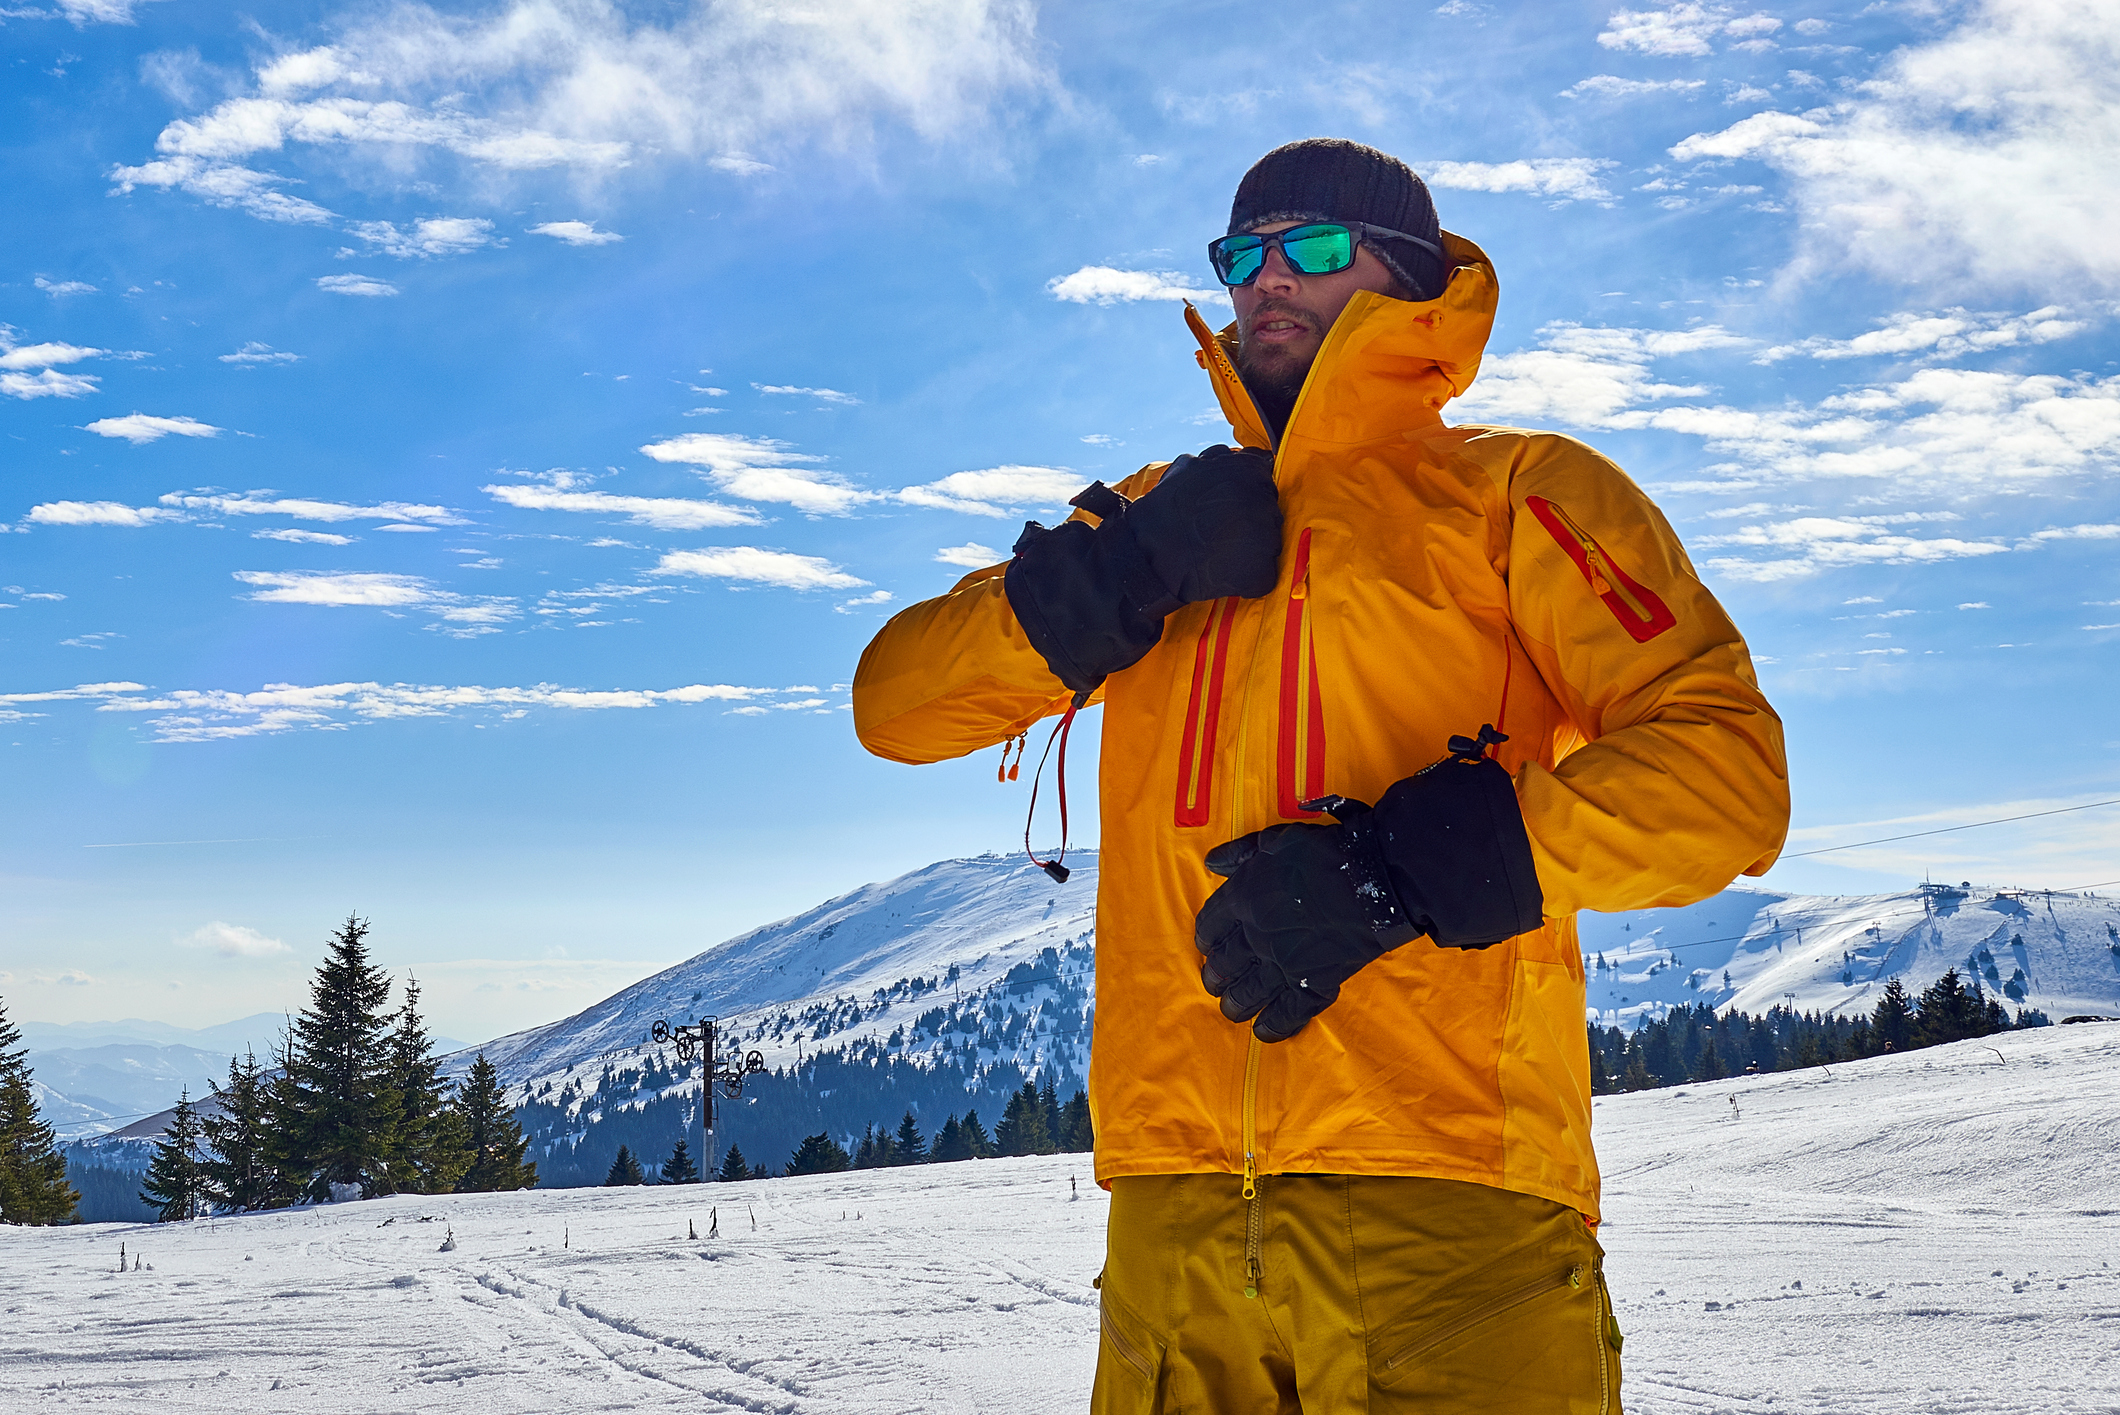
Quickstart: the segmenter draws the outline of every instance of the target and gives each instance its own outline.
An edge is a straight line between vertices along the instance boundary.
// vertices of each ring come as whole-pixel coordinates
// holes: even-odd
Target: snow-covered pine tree
[[[664,1184],[691,1184],[699,1182],[700,1177],[698,1167],[691,1157],[687,1140],[681,1137],[676,1143],[672,1153],[660,1168],[659,1174]]]
[[[65,1157],[56,1151],[54,1134],[39,1112],[19,1031],[0,1005],[0,1224],[45,1225],[69,1222],[74,1215],[79,1196],[68,1182]]]
[[[418,1006],[421,989],[415,977],[408,975],[404,988],[404,1001],[395,1015],[388,1040],[389,1058],[387,1082],[399,1103],[394,1128],[395,1145],[381,1192],[438,1194],[451,1192],[471,1161],[467,1128],[460,1112],[450,1104],[450,1086],[444,1081]]]
[[[531,1188],[537,1185],[537,1165],[522,1158],[529,1144],[499,1082],[497,1071],[480,1051],[455,1096],[454,1107],[461,1118],[470,1163],[456,1181],[456,1192],[497,1192]]]
[[[200,1217],[208,1211],[208,1196],[199,1154],[201,1130],[196,1110],[188,1100],[188,1088],[182,1092],[169,1125],[155,1146],[139,1197],[157,1212],[159,1221],[181,1221]]]
[[[209,1203],[225,1212],[247,1212],[277,1207],[292,1201],[294,1194],[270,1159],[271,1081],[253,1053],[247,1052],[243,1059],[232,1058],[227,1085],[212,1083],[212,1096],[219,1114],[201,1117],[200,1126],[204,1143],[200,1166]]]
[[[825,1132],[806,1137],[790,1158],[786,1171],[787,1175],[796,1175],[845,1171],[852,1167],[852,1161],[846,1150]]]
[[[351,915],[330,940],[328,956],[316,967],[310,1002],[293,1024],[285,1056],[285,1084],[277,1088],[275,1124],[292,1170],[303,1177],[303,1197],[319,1203],[330,1199],[333,1185],[356,1185],[364,1198],[388,1191],[399,1101],[390,1081],[389,1014],[384,1010],[390,990],[390,977],[370,961],[366,940],[370,925]]]
[[[1089,1103],[1085,1091],[1078,1089],[1062,1111],[1061,1149],[1070,1152],[1089,1153],[1095,1150],[1094,1128]]]
[[[604,1181],[604,1187],[638,1186],[646,1183],[645,1175],[638,1161],[626,1145],[621,1144]]]
[[[892,1163],[900,1165],[925,1163],[928,1157],[927,1147],[916,1118],[912,1110],[908,1107],[895,1134]]]
[[[748,1162],[738,1145],[731,1144],[715,1177],[722,1182],[737,1182],[751,1177]]]

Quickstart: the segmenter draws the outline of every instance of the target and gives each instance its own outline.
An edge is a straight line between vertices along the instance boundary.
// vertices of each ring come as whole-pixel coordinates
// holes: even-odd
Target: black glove
[[[1004,577],[1007,596],[1029,640],[1064,684],[1078,692],[1092,691],[1107,675],[1137,663],[1159,640],[1164,616],[1183,604],[1230,596],[1255,597],[1270,592],[1276,582],[1282,523],[1268,452],[1219,446],[1175,459],[1153,490],[1133,502],[1099,481],[1070,502],[1100,517],[1099,526],[1072,520],[1050,529],[1028,522]]]
[[[1376,808],[1333,795],[1304,805],[1333,814],[1337,825],[1286,824],[1241,837],[1209,852],[1205,864],[1228,881],[1211,896],[1195,920],[1203,985],[1232,1022],[1250,1021],[1262,1042],[1286,1041],[1337,999],[1342,984],[1381,954],[1425,934],[1441,947],[1482,949],[1540,926],[1543,900],[1511,779],[1499,764],[1480,755],[1485,744],[1507,739],[1485,727],[1478,739],[1451,738],[1454,755],[1390,787]]]

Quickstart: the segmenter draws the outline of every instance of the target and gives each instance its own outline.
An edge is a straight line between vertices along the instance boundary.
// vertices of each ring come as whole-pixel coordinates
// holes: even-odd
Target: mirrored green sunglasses
[[[1233,288],[1248,285],[1256,278],[1270,249],[1279,248],[1289,267],[1301,275],[1320,275],[1338,272],[1353,264],[1358,244],[1373,238],[1399,239],[1413,243],[1442,258],[1443,252],[1436,243],[1398,231],[1358,222],[1354,223],[1312,223],[1269,234],[1237,234],[1220,238],[1208,244],[1209,258],[1221,283]]]

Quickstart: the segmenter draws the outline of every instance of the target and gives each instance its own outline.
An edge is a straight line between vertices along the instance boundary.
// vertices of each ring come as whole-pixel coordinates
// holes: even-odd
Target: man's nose
[[[1267,252],[1255,282],[1261,292],[1291,293],[1299,287],[1300,276],[1285,260],[1279,247],[1271,247]]]

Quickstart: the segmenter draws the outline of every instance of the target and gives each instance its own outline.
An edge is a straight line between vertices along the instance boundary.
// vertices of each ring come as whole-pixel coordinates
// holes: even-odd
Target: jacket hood
[[[1477,375],[1498,303],[1498,279],[1488,256],[1473,242],[1445,230],[1442,243],[1455,266],[1442,294],[1429,301],[1403,301],[1369,291],[1357,292],[1326,335],[1296,407],[1307,429],[1337,441],[1354,441],[1388,419],[1404,427],[1439,421],[1442,404],[1466,391]],[[1185,316],[1200,346],[1197,361],[1209,371],[1219,402],[1241,442],[1248,446],[1271,447],[1271,439],[1235,367],[1239,336],[1235,321],[1214,332],[1188,301]]]

